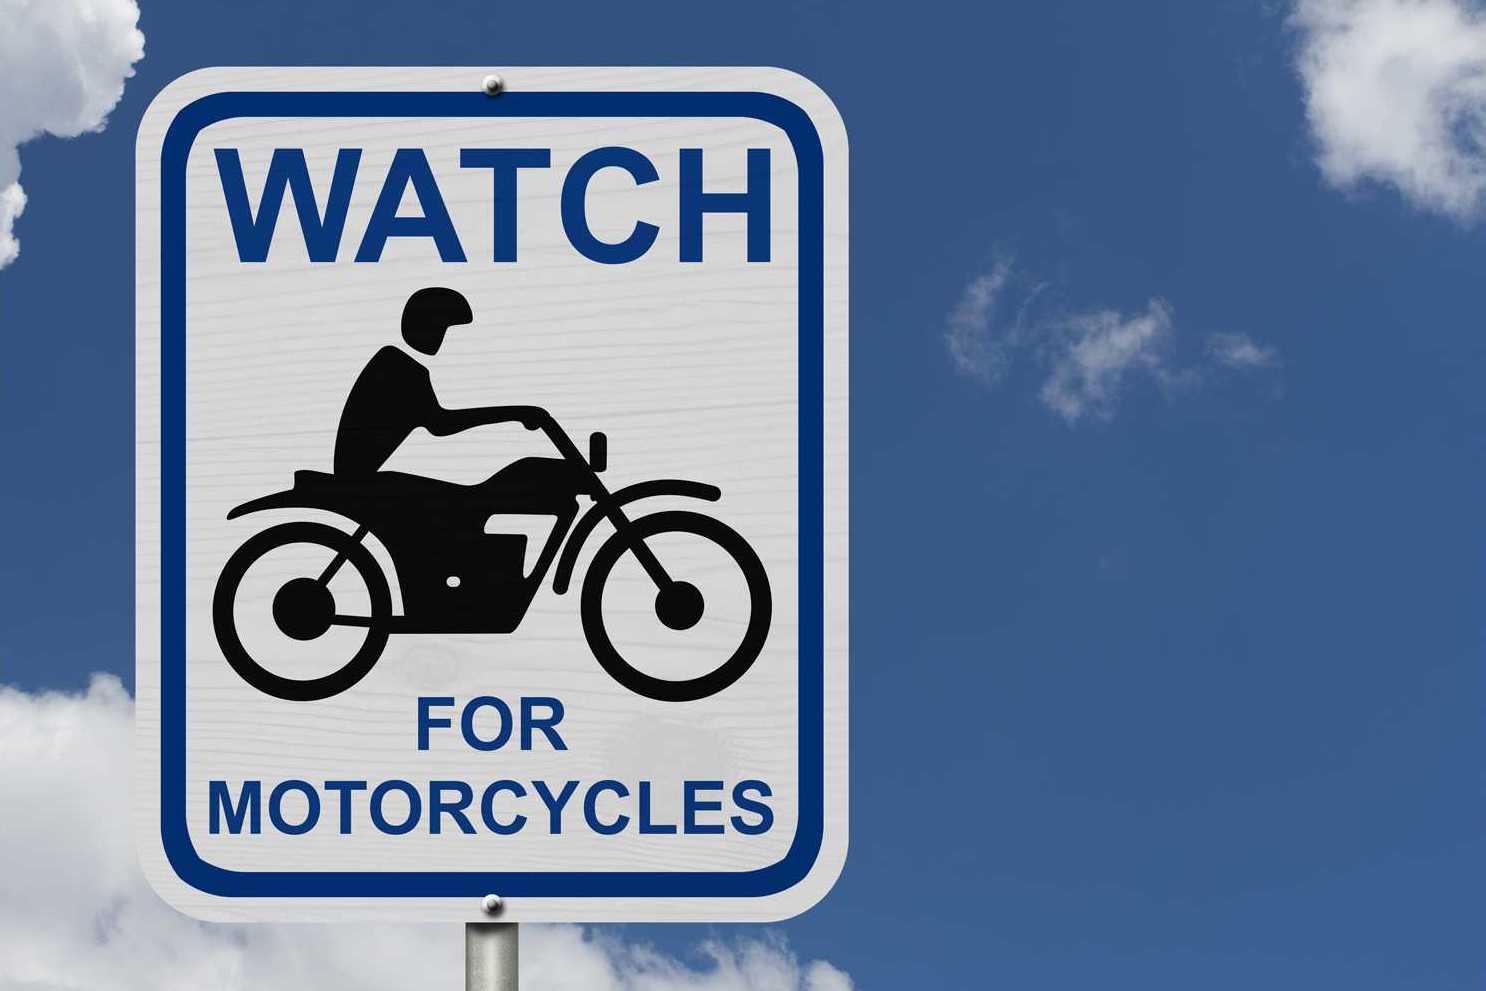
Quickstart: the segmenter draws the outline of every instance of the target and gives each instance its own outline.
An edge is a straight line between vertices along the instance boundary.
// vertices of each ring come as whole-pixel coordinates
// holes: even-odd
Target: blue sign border
[[[824,169],[820,138],[807,112],[779,95],[754,92],[508,92],[494,99],[479,92],[285,92],[223,92],[192,101],[175,116],[163,142],[161,188],[161,657],[161,835],[167,858],[182,881],[207,894],[231,897],[479,897],[494,891],[506,897],[760,897],[786,891],[807,877],[821,850],[824,826],[823,481]],[[798,166],[799,234],[798,367],[799,671],[799,815],[795,836],[784,858],[768,867],[742,872],[246,872],[223,869],[202,859],[191,841],[186,814],[185,569],[185,518],[186,166],[197,135],[215,123],[242,117],[410,118],[517,117],[731,117],[755,119],[781,128],[791,141]]]

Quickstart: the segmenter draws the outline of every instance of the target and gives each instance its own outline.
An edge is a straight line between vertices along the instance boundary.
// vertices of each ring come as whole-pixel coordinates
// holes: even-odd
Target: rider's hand
[[[526,430],[539,430],[545,425],[549,418],[545,410],[531,406],[524,411],[519,421]]]

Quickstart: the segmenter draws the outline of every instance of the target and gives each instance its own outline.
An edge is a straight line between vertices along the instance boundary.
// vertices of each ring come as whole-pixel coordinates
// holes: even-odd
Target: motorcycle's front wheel
[[[768,634],[772,613],[772,598],[767,574],[760,558],[744,538],[726,524],[705,515],[684,511],[662,511],[633,521],[626,530],[614,533],[597,551],[585,575],[581,598],[581,619],[587,642],[603,669],[620,684],[637,694],[660,701],[685,702],[709,697],[731,686],[748,671],[760,654]],[[699,538],[727,557],[740,574],[748,599],[742,630],[724,660],[700,675],[678,678],[661,677],[645,671],[627,659],[615,645],[610,623],[605,618],[604,593],[618,563],[631,555],[634,543],[674,537]],[[651,608],[660,625],[671,631],[688,631],[724,602],[711,601],[696,582],[716,576],[674,570],[674,563],[662,560],[670,577],[669,585],[655,590]]]
[[[220,649],[233,670],[251,686],[268,695],[290,701],[316,701],[336,695],[355,685],[373,668],[388,641],[391,601],[388,583],[373,554],[355,537],[329,525],[312,522],[289,522],[270,527],[245,541],[226,562],[218,579],[213,600],[213,626]],[[283,637],[302,643],[316,640],[337,627],[365,628],[367,634],[346,662],[327,674],[305,678],[289,677],[269,669],[245,645],[239,614],[239,592],[247,575],[269,555],[291,548],[301,552],[301,568],[274,577],[268,587],[276,587],[267,616],[257,617],[256,628],[275,628]],[[362,585],[365,615],[342,615],[330,585],[347,564]]]

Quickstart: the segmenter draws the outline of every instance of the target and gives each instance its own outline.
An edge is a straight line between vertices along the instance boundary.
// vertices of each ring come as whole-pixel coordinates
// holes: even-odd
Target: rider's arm
[[[539,407],[527,406],[498,406],[451,410],[436,405],[430,413],[426,429],[435,436],[447,436],[480,426],[510,422],[519,422],[528,430],[538,429],[547,419],[548,414]]]

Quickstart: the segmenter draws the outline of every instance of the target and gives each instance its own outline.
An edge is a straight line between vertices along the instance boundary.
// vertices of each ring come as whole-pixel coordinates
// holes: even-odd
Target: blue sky
[[[832,95],[846,120],[852,148],[852,847],[844,877],[822,905],[781,928],[801,955],[829,959],[864,988],[1467,988],[1482,982],[1482,627],[1486,413],[1481,226],[1473,178],[1446,162],[1407,168],[1411,146],[1391,89],[1361,117],[1406,133],[1394,143],[1347,145],[1350,107],[1320,105],[1322,131],[1307,122],[1307,84],[1348,79],[1296,70],[1304,39],[1285,4],[1226,2],[920,4],[538,4],[152,0],[141,11],[147,51],[104,132],[24,144],[20,257],[0,273],[0,434],[10,470],[0,491],[0,681],[28,689],[81,689],[95,670],[132,678],[132,140],[141,112],[161,86],[192,67],[245,64],[777,64],[805,73]],[[1171,314],[1159,338],[1116,374],[1106,402],[1071,420],[1046,404],[1045,385],[1104,313],[1124,327],[1155,299]],[[958,366],[945,340],[968,286],[1011,260],[1020,281],[970,326],[984,340],[1003,341],[1036,286],[1011,363],[993,385]],[[1241,368],[1215,359],[1212,335],[1242,335],[1269,357]],[[694,927],[643,927],[642,937],[682,953],[701,935]],[[1449,32],[1477,58],[1486,59],[1479,37]]]

